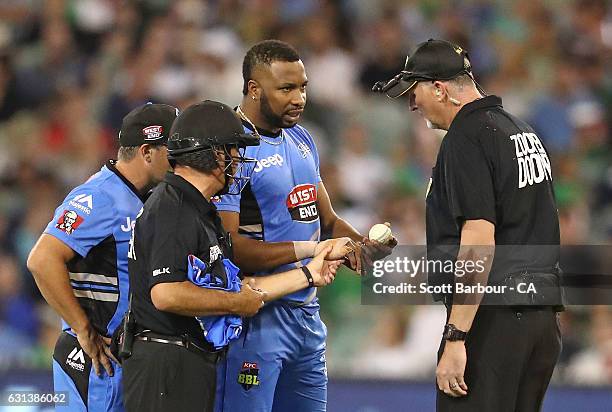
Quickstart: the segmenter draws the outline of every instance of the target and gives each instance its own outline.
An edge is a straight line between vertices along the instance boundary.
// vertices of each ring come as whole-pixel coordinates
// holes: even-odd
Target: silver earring
[[[252,99],[255,100],[256,100],[256,98],[253,94],[252,96]]]

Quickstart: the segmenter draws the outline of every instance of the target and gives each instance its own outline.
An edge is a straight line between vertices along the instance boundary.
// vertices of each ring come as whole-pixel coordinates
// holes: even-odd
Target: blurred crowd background
[[[506,109],[531,123],[551,151],[563,244],[612,244],[612,6],[604,0],[488,0],[454,1],[428,0],[319,0],[137,0],[4,0],[0,2],[0,270],[0,373],[13,367],[50,369],[50,358],[59,329],[58,318],[43,301],[25,265],[27,254],[67,192],[100,168],[105,159],[116,157],[118,128],[126,112],[148,101],[168,103],[182,108],[201,99],[214,99],[236,106],[242,98],[241,64],[244,53],[254,42],[271,37],[288,41],[300,51],[309,78],[308,102],[302,123],[316,139],[322,158],[321,173],[338,213],[364,232],[374,223],[389,221],[401,245],[424,245],[424,195],[443,133],[427,129],[423,120],[409,113],[407,100],[390,101],[369,91],[375,81],[389,78],[402,69],[406,53],[430,37],[449,39],[469,50],[477,78],[489,93],[502,96]],[[444,321],[443,309],[436,306],[361,306],[360,279],[346,272],[331,286],[320,291],[323,316],[329,328],[328,365],[331,377],[392,378],[432,381],[437,350]],[[553,382],[583,385],[612,385],[612,318],[609,306],[571,307],[561,317],[565,346]]]

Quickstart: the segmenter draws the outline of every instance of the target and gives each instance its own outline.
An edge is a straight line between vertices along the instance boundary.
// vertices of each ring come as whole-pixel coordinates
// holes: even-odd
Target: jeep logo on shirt
[[[316,186],[312,184],[303,184],[294,187],[288,195],[286,202],[288,210],[293,220],[306,223],[316,221],[319,217],[316,203],[317,199],[317,195]]]
[[[258,160],[254,169],[253,168],[254,172],[259,172],[265,168],[273,166],[282,166],[284,162],[283,157],[279,154],[275,154]]]

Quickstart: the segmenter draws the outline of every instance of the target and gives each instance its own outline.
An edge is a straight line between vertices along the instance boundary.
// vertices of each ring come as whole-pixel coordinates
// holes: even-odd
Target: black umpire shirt
[[[543,253],[532,245],[559,245],[559,223],[554,194],[550,159],[544,145],[529,125],[506,112],[499,97],[488,96],[467,104],[458,112],[441,144],[426,198],[426,226],[428,259],[447,259],[458,251],[462,226],[466,220],[484,219],[495,225],[495,245],[529,245],[520,249],[520,253],[507,254],[502,270],[496,272],[495,267],[501,264],[497,249],[489,283],[502,273],[527,270],[551,270],[558,262],[558,248],[552,253]],[[453,283],[453,274],[429,273],[429,284]]]
[[[136,221],[129,257],[129,271],[131,290],[133,294],[132,309],[138,330],[147,329],[159,334],[174,336],[189,334],[198,344],[208,347],[199,324],[195,318],[158,310],[152,303],[150,292],[152,287],[159,283],[187,281],[188,256],[193,255],[204,261],[214,274],[224,277],[223,257],[232,259],[230,238],[223,228],[215,207],[192,185],[181,177],[172,173],[167,173],[164,179],[154,190]]]

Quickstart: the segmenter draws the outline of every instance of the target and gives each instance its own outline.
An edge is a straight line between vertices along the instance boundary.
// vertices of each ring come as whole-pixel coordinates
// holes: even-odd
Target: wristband
[[[302,266],[301,269],[306,277],[309,285],[309,287],[314,287],[314,280],[310,271],[306,266]]]
[[[315,252],[318,242],[314,241],[293,241],[294,248],[294,252],[297,260],[301,260],[307,258],[314,257]]]

